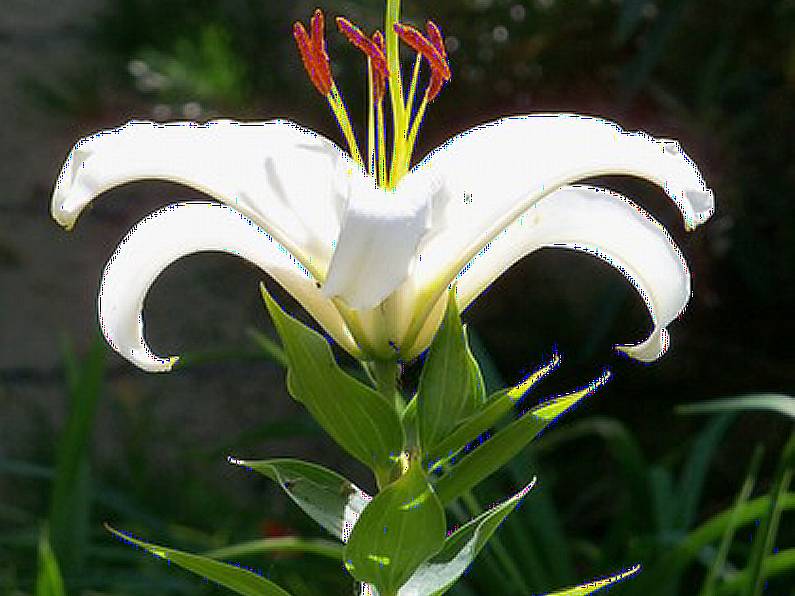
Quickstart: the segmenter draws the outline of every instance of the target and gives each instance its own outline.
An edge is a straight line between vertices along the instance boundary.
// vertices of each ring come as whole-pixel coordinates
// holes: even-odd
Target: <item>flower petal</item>
[[[408,277],[414,264],[418,245],[431,226],[431,201],[436,188],[415,176],[408,175],[394,192],[377,189],[372,179],[352,179],[349,200],[339,236],[323,290],[327,297],[341,297],[348,306],[358,311],[375,307]]]
[[[617,346],[619,350],[640,361],[652,361],[660,357],[668,348],[668,334],[665,327],[684,310],[691,293],[689,271],[682,255],[665,228],[639,207],[623,196],[604,189],[580,186],[573,186],[562,189],[541,199],[491,242],[462,272],[457,282],[457,299],[461,309],[465,308],[490,284],[511,266],[529,253],[544,247],[564,247],[589,253],[602,259],[623,273],[637,289],[649,309],[655,329],[650,337],[637,345]]]
[[[153,354],[144,339],[142,311],[145,296],[158,275],[173,262],[188,254],[205,251],[217,251],[235,254],[259,266],[296,298],[341,346],[354,355],[359,355],[359,350],[333,304],[323,297],[313,278],[290,254],[262,229],[234,209],[212,202],[193,202],[172,205],[154,213],[138,223],[121,243],[108,263],[103,276],[99,298],[99,316],[101,328],[110,345],[123,356],[144,370],[151,372],[169,371],[176,358],[161,358]]]
[[[313,132],[287,121],[274,120],[269,122],[247,123],[216,121],[203,124],[188,122],[161,124],[133,121],[117,129],[97,133],[80,141],[69,155],[56,185],[52,201],[52,216],[67,228],[72,227],[83,208],[98,195],[118,185],[142,179],[161,179],[185,184],[235,208],[269,232],[314,274],[323,276],[332,252],[332,243],[338,236],[347,174],[358,170],[348,156],[332,142]]]
[[[414,170],[442,185],[446,198],[442,205],[434,205],[434,222],[443,221],[445,229],[431,237],[421,248],[422,262],[417,271],[421,284],[430,283],[445,286],[488,242],[541,197],[563,186],[591,177],[603,175],[627,175],[640,177],[658,184],[676,203],[683,215],[687,227],[692,228],[709,218],[714,209],[714,199],[694,164],[673,141],[655,139],[643,133],[627,133],[611,122],[597,118],[564,114],[506,118],[474,128],[452,139],[425,158]]]

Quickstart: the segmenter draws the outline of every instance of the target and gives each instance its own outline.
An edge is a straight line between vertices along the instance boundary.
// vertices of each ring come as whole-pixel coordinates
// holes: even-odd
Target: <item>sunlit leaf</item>
[[[637,565],[621,573],[608,577],[590,582],[579,586],[548,594],[547,596],[585,596],[596,592],[610,586],[631,576],[636,573],[641,569],[641,565]]]
[[[262,285],[262,294],[269,312],[282,341],[289,366],[287,380],[288,390],[293,397],[304,405],[330,436],[350,454],[380,475],[385,475],[402,451],[404,438],[400,419],[394,407],[384,396],[347,374],[337,365],[330,347],[324,337],[287,314],[279,307]]]
[[[473,413],[479,404],[478,399],[483,386],[482,379],[467,344],[466,335],[462,326],[453,288],[450,292],[444,319],[432,343],[421,373],[417,394],[417,421],[420,444],[423,452],[429,452],[461,421]]]
[[[562,414],[587,396],[591,394],[610,377],[606,372],[601,378],[582,389],[567,395],[547,401],[533,409],[501,430],[458,462],[436,482],[435,487],[441,501],[446,504],[474,486],[499,469],[519,453],[535,437]]]
[[[394,594],[408,579],[420,564],[439,551],[445,543],[446,525],[444,510],[433,489],[429,484],[421,465],[414,462],[405,474],[382,490],[364,510],[354,528],[344,553],[346,569],[358,580],[372,584],[383,594]]]
[[[337,473],[318,465],[293,459],[276,459],[260,461],[245,461],[230,459],[232,463],[247,467],[266,476],[278,484],[297,505],[310,517],[339,539],[346,542],[356,521],[371,498],[363,491]]]
[[[446,540],[442,550],[420,566],[398,592],[398,596],[433,596],[444,593],[450,587],[463,575],[501,523],[519,504],[525,495],[529,492],[533,485],[531,484],[511,498],[490,509],[456,530]]]
[[[109,531],[124,541],[144,549],[155,556],[168,561],[244,596],[290,596],[289,593],[274,583],[251,571],[234,565],[224,563],[199,555],[192,554],[142,541],[107,526]]]

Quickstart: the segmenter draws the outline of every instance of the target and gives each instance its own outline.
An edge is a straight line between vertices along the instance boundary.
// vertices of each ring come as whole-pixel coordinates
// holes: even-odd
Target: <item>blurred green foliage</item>
[[[480,502],[497,503],[538,475],[539,483],[502,527],[452,594],[525,594],[544,592],[641,562],[643,573],[615,588],[617,594],[656,596],[731,594],[760,596],[765,585],[769,594],[787,594],[795,569],[795,548],[785,546],[792,537],[795,493],[790,492],[795,465],[795,432],[779,453],[770,453],[774,465],[770,481],[760,481],[764,447],[757,445],[735,498],[703,515],[711,466],[731,432],[737,414],[750,406],[748,397],[693,405],[690,412],[718,411],[684,450],[659,462],[648,461],[633,433],[617,419],[575,416],[528,447],[499,474],[447,505],[452,518],[462,523],[484,512]],[[37,490],[16,493],[12,502],[0,501],[0,512],[9,528],[0,533],[0,587],[8,594],[79,594],[224,593],[210,584],[197,584],[191,578],[115,540],[100,527],[103,519],[170,545],[241,563],[296,594],[345,593],[353,589],[341,570],[341,550],[321,530],[291,510],[276,517],[259,503],[232,503],[215,482],[208,482],[186,452],[184,473],[164,476],[153,469],[122,479],[109,470],[91,483],[88,478],[93,412],[104,393],[100,343],[82,361],[66,350],[67,385],[71,396],[68,419],[54,455],[55,470],[39,463],[0,460],[0,475],[36,481]],[[570,445],[584,442],[610,463],[606,472],[567,456]],[[766,410],[795,420],[791,413],[795,398],[784,396],[760,396]],[[42,513],[35,510],[35,491],[50,494],[49,532],[39,530]],[[176,553],[176,564],[206,570],[206,561]],[[282,365],[271,344],[262,351],[263,366]],[[218,567],[219,577],[235,583],[234,572]],[[487,386],[498,384],[491,367],[485,366]],[[128,466],[136,460],[134,442],[123,459]],[[232,446],[246,443],[243,436],[230,439]],[[571,470],[579,471],[575,478],[562,477]],[[288,535],[271,534],[276,525]],[[477,354],[488,365],[488,354]]]
[[[699,399],[736,385],[782,390],[794,381],[790,354],[780,348],[795,332],[795,318],[787,315],[795,296],[795,204],[789,199],[795,180],[795,4],[790,0],[723,2],[716,0],[405,0],[403,13],[416,24],[432,17],[446,32],[454,79],[433,107],[419,143],[427,150],[465,127],[508,113],[567,110],[605,115],[626,125],[678,137],[704,171],[719,200],[717,216],[686,249],[699,273],[694,306],[701,314],[678,331],[707,338],[688,352],[701,383],[675,399]],[[728,413],[709,420],[696,436],[686,441],[663,420],[638,432],[609,417],[576,417],[529,448],[505,473],[494,477],[471,499],[452,505],[461,520],[539,476],[539,485],[502,529],[455,594],[524,594],[550,589],[641,561],[645,568],[640,577],[616,589],[615,594],[757,594],[760,578],[770,573],[769,594],[791,595],[794,496],[787,487],[792,471],[791,453],[767,417],[759,434],[769,443],[755,450]],[[202,475],[202,464],[269,437],[310,435],[318,429],[306,420],[268,425],[209,446],[175,448],[185,467],[164,477],[147,449],[165,430],[143,410],[124,412],[125,453],[117,469],[91,468],[91,427],[97,400],[103,399],[101,356],[93,352],[80,364],[67,352],[66,382],[71,412],[56,451],[46,441],[30,447],[31,461],[0,461],[0,473],[20,488],[0,499],[0,594],[57,593],[61,573],[68,594],[206,594],[222,592],[115,541],[99,525],[106,520],[162,543],[200,552],[262,537],[261,526],[286,528],[304,538],[319,535],[298,513],[276,513],[264,503],[239,503]],[[96,52],[97,63],[77,66],[56,82],[26,81],[43,106],[77,119],[121,103],[133,104],[117,121],[132,118],[287,117],[298,119],[337,140],[338,134],[305,76],[289,33],[293,20],[307,18],[315,3],[256,0],[118,0],[107,4],[83,42]],[[326,558],[265,548],[243,559],[296,594],[351,593],[338,564]],[[363,120],[362,58],[329,30],[329,48],[337,78],[358,126]],[[483,371],[513,370],[525,364],[530,338],[520,351],[499,326],[532,337],[513,317],[493,318],[483,332],[495,358]],[[380,26],[383,3],[370,0],[321,3],[330,16],[344,14],[369,29]],[[627,305],[618,296],[604,308],[597,333],[606,334]],[[195,364],[253,357],[251,352],[197,355]],[[632,386],[611,398],[619,409],[638,398]],[[770,359],[769,378],[751,376],[749,365]],[[713,470],[733,471],[731,486],[711,479]],[[632,187],[633,194],[653,201],[647,188]]]

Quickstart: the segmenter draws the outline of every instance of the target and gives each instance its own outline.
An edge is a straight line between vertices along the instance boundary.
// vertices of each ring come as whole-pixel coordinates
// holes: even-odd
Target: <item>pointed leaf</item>
[[[342,476],[319,465],[292,459],[276,459],[260,461],[245,461],[230,459],[231,462],[249,468],[266,476],[278,484],[303,511],[341,541],[346,542],[355,523],[371,497]]]
[[[126,542],[142,548],[155,556],[174,563],[179,566],[198,575],[214,582],[244,596],[290,596],[289,593],[274,583],[255,573],[246,569],[217,561],[203,556],[187,553],[177,550],[144,542],[114,529],[106,525],[107,529],[119,538]]]
[[[355,526],[345,551],[345,566],[357,580],[373,584],[381,594],[395,594],[400,586],[408,579],[421,563],[439,551],[445,543],[446,525],[444,510],[432,487],[428,483],[421,464],[414,462],[406,473],[379,493],[365,509]]]
[[[64,596],[66,594],[63,581],[55,554],[52,549],[49,541],[48,532],[42,529],[40,536],[38,548],[38,570],[36,579],[34,596]]]
[[[304,405],[331,437],[350,454],[379,474],[385,474],[393,465],[403,448],[404,438],[400,420],[393,405],[380,394],[344,372],[337,364],[327,341],[319,334],[285,313],[262,286],[262,294],[269,312],[282,341],[289,366],[287,384],[290,394]]]
[[[342,561],[343,555],[343,546],[337,542],[320,539],[304,538],[292,535],[246,541],[219,548],[203,553],[208,558],[223,560],[266,553],[275,553],[279,554],[290,553],[311,554],[332,559],[338,562]]]
[[[752,394],[742,396],[725,398],[682,405],[677,408],[677,412],[683,414],[706,414],[726,412],[749,411],[767,411],[776,412],[795,419],[795,397],[778,394]]]
[[[621,573],[572,588],[567,589],[548,594],[547,596],[585,596],[596,592],[625,579],[635,574],[641,569],[641,565],[637,565]]]
[[[478,405],[477,396],[477,377],[472,369],[473,359],[469,350],[456,304],[455,288],[451,288],[445,317],[432,343],[420,377],[417,395],[417,416],[420,445],[423,451],[429,451],[461,421],[473,413]]]
[[[446,504],[473,487],[500,468],[518,454],[524,447],[557,418],[584,398],[591,394],[609,378],[607,371],[602,377],[579,391],[548,401],[533,409],[504,428],[483,444],[465,456],[437,481],[435,488],[442,503]]]
[[[469,443],[490,429],[510,412],[515,405],[521,400],[534,385],[557,367],[560,361],[560,356],[556,353],[547,364],[537,370],[515,386],[498,391],[491,395],[477,411],[466,419],[452,432],[442,439],[430,453],[426,453],[426,460],[432,463],[443,458],[447,458],[452,456]]]
[[[517,507],[525,495],[531,490],[533,482],[521,491],[509,499],[483,513],[455,531],[447,538],[441,551],[420,566],[398,592],[398,596],[434,596],[442,594],[461,577],[505,518]]]
[[[507,391],[503,390],[494,396],[478,411],[464,420],[457,428],[441,439],[433,449],[426,453],[426,460],[432,464],[444,458],[452,457],[469,443],[487,431],[512,411],[515,402],[508,397]]]
[[[98,339],[94,339],[88,354],[80,361],[67,343],[64,347],[64,360],[70,401],[68,419],[58,442],[54,480],[50,497],[49,522],[49,539],[62,571],[67,575],[80,570],[83,564],[88,540],[88,526],[90,495],[90,472],[89,449],[97,408],[101,397],[105,368],[105,345]]]

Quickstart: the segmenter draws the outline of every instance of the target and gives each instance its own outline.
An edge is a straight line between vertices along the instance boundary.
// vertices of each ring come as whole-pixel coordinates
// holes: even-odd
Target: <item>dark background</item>
[[[686,256],[693,275],[693,297],[683,316],[671,325],[671,350],[660,362],[646,366],[617,357],[611,346],[644,338],[651,327],[642,301],[622,276],[589,256],[547,249],[524,260],[495,283],[466,313],[480,354],[490,362],[491,378],[514,383],[559,349],[565,362],[534,399],[582,386],[607,366],[616,373],[610,385],[571,416],[615,418],[629,430],[648,459],[674,470],[706,419],[675,414],[676,405],[756,392],[789,393],[795,383],[795,315],[795,204],[795,4],[792,0],[731,2],[683,0],[432,0],[404,2],[405,20],[418,24],[433,18],[447,35],[453,79],[427,114],[416,153],[422,155],[458,131],[500,116],[536,112],[574,112],[607,117],[630,129],[679,140],[716,194],[716,215],[695,233],[685,233],[677,212],[657,188],[632,179],[600,179],[641,203],[666,225]],[[289,118],[341,142],[335,123],[305,76],[290,33],[295,19],[307,21],[315,4],[304,2],[173,0],[69,0],[58,3],[4,0],[0,18],[0,290],[0,453],[5,471],[22,462],[47,468],[67,410],[63,368],[64,342],[83,355],[98,335],[94,302],[103,265],[130,226],[159,206],[197,194],[176,185],[147,183],[114,190],[96,204],[69,235],[48,218],[50,192],[69,148],[84,135],[134,119]],[[156,352],[188,354],[188,366],[169,375],[147,376],[107,350],[107,373],[90,451],[99,483],[141,505],[122,520],[150,531],[143,513],[222,539],[251,536],[253,519],[267,536],[293,524],[289,503],[270,486],[225,466],[226,454],[263,457],[297,455],[340,469],[367,488],[371,481],[322,436],[284,390],[282,369],[261,357],[248,334],[250,327],[273,335],[255,285],[262,275],[230,256],[203,255],[181,260],[155,284],[146,309],[148,336]],[[743,414],[732,423],[712,463],[700,512],[701,518],[729,504],[742,479],[754,444],[766,444],[760,487],[766,486],[789,427],[786,420],[764,414]],[[563,446],[546,464],[562,508],[578,487],[615,474],[599,442],[592,440]],[[364,121],[364,71],[360,56],[332,29],[327,34],[335,75],[357,126]],[[47,497],[35,479],[8,473],[0,477],[0,503],[25,512],[47,511]],[[342,13],[368,30],[381,26],[381,2],[327,2],[322,5],[329,18]],[[620,508],[620,494],[614,504],[566,519],[571,531],[596,539]],[[0,571],[25,577],[25,563],[3,563],[0,541]],[[610,571],[584,566],[583,574]]]

